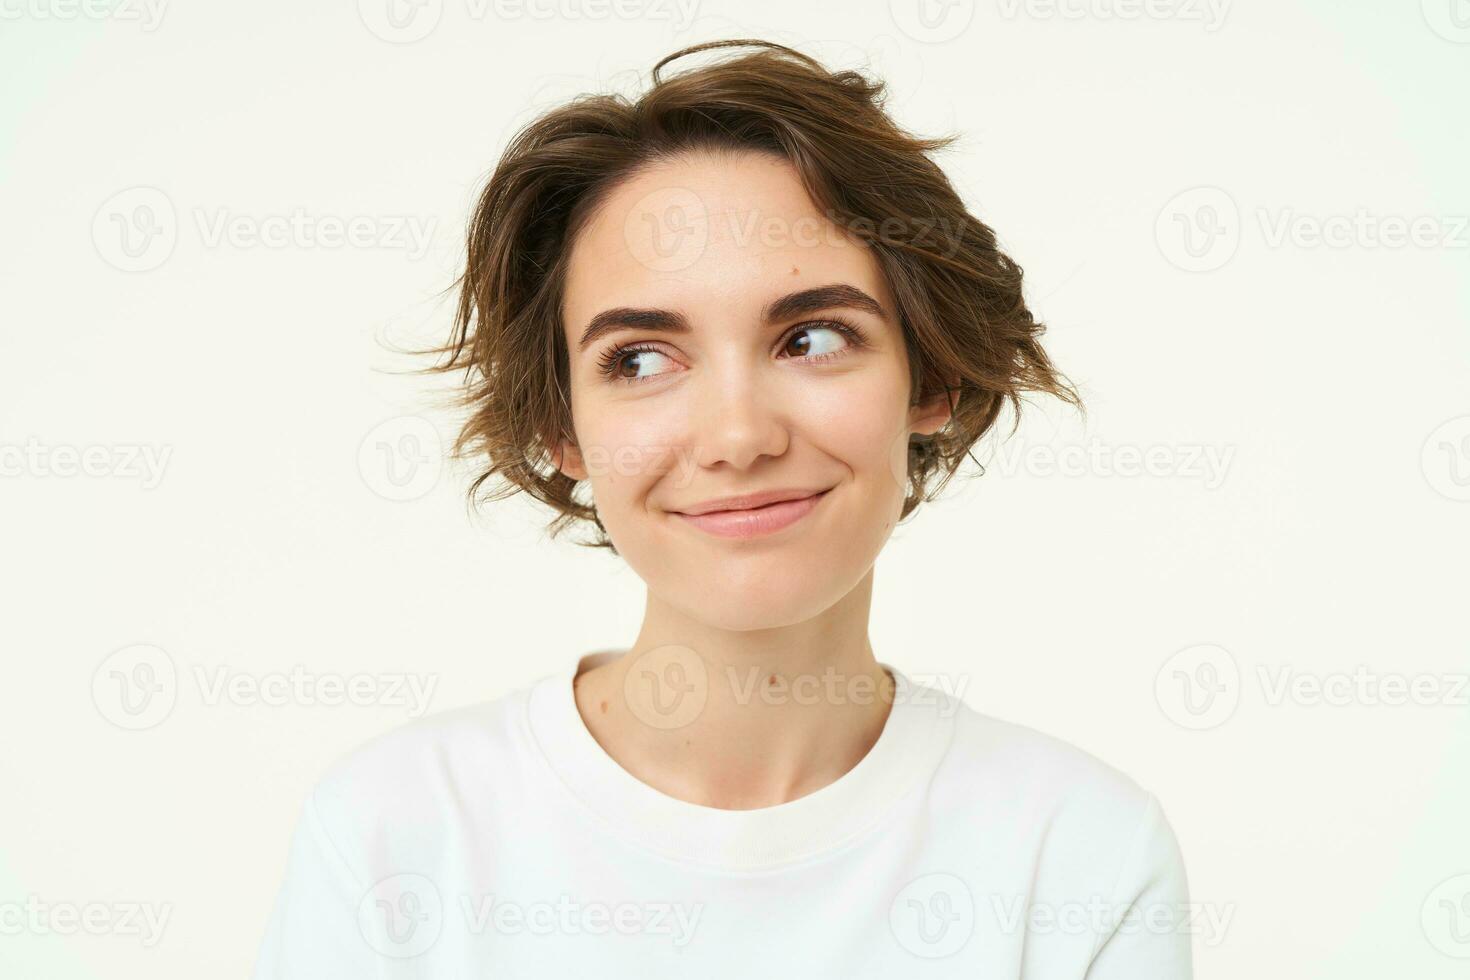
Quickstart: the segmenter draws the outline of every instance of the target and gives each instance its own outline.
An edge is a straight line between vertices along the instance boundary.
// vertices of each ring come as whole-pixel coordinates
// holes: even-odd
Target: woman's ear
[[[931,435],[946,424],[952,417],[954,408],[959,396],[959,377],[952,377],[947,382],[947,388],[935,391],[924,400],[910,407],[910,429],[917,434]]]
[[[575,481],[586,480],[587,472],[579,446],[573,441],[564,437],[556,442],[552,454],[553,465],[564,474]]]

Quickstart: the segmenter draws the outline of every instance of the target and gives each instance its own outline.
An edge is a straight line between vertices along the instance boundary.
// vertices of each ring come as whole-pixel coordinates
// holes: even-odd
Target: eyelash
[[[837,317],[801,323],[784,338],[780,348],[785,348],[792,338],[809,329],[822,328],[832,329],[842,335],[848,342],[848,346],[840,350],[791,358],[806,362],[824,362],[847,354],[866,346],[866,339],[856,326]],[[628,378],[617,377],[615,373],[624,357],[640,352],[664,353],[660,348],[647,343],[636,343],[630,345],[613,347],[601,355],[598,364],[599,373],[614,383],[635,384],[653,380],[663,375]]]

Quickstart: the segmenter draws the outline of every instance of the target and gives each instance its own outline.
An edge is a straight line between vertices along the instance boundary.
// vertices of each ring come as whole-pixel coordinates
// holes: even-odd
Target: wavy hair
[[[616,185],[657,161],[698,150],[766,152],[790,161],[818,209],[849,235],[872,249],[895,298],[910,364],[912,405],[944,391],[951,400],[952,417],[938,432],[910,437],[906,491],[900,521],[938,494],[1007,404],[1018,418],[1023,393],[1045,393],[1081,407],[1075,389],[1055,368],[1038,340],[1043,331],[1023,299],[1021,267],[998,248],[995,232],[971,213],[929,153],[948,147],[958,136],[923,138],[903,132],[884,111],[885,84],[849,70],[833,73],[805,54],[771,42],[743,38],[695,45],[667,56],[652,69],[652,86],[635,102],[619,95],[582,95],[538,117],[513,137],[480,193],[468,224],[466,265],[452,287],[459,295],[450,341],[422,353],[443,356],[428,372],[466,372],[455,398],[469,413],[451,449],[455,457],[475,459],[480,471],[467,492],[471,506],[525,492],[558,512],[548,526],[552,537],[579,521],[597,526],[596,537],[578,544],[615,550],[592,505],[579,498],[579,483],[555,467],[554,446],[573,432],[569,396],[569,355],[560,322],[570,246],[590,215]],[[664,66],[691,53],[726,47],[753,47],[757,50],[661,78]]]

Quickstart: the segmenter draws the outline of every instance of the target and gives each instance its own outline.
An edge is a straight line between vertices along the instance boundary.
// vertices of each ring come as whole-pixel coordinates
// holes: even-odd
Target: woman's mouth
[[[745,538],[771,534],[793,525],[810,513],[829,492],[830,489],[805,497],[747,509],[724,510],[695,515],[673,512],[674,516],[710,534],[725,538]]]

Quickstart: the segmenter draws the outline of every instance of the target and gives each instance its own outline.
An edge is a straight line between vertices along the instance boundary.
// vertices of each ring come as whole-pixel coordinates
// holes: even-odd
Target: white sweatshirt
[[[333,766],[306,801],[254,974],[256,980],[371,980],[375,978],[740,978],[746,980],[964,977],[991,980],[1190,980],[1191,962],[1186,876],[1176,839],[1155,797],[1123,774],[1065,742],[988,716],[884,663],[897,682],[896,697],[878,741],[855,767],[819,791],[774,807],[725,811],[672,798],[637,779],[607,755],[585,726],[573,698],[572,679],[590,655],[494,701],[425,718],[366,743]]]

